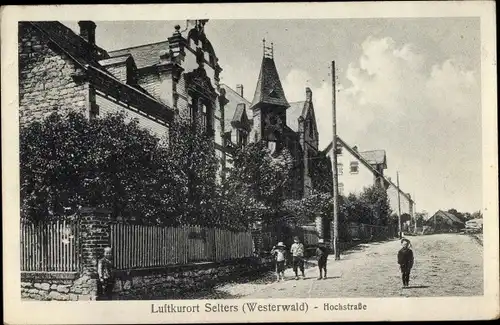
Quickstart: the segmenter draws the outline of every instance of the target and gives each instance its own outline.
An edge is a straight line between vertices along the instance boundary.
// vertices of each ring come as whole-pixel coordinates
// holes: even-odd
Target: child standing
[[[402,247],[398,253],[398,263],[400,267],[402,275],[403,287],[409,286],[410,274],[414,261],[413,251],[411,249],[411,244],[409,240],[404,237],[401,241]]]
[[[271,251],[271,254],[275,256],[276,266],[277,281],[280,281],[280,279],[284,281],[285,279],[284,274],[286,262],[286,255],[285,257],[286,250],[285,252],[286,247],[283,242],[279,242]]]
[[[298,269],[300,269],[303,279],[305,279],[304,266],[304,246],[300,241],[299,237],[295,236],[297,237],[294,237],[294,244],[292,244],[291,249],[293,265],[293,269],[295,274],[295,279],[297,280],[299,279],[298,274]]]
[[[324,240],[319,238],[318,242],[318,246],[316,250],[316,255],[318,259],[318,261],[319,275],[318,280],[325,279],[327,278],[327,270],[326,265],[327,267],[328,250],[326,246],[324,244]]]
[[[112,258],[111,247],[106,247],[104,250],[104,255],[98,262],[98,266],[97,268],[99,280],[98,281],[98,294],[99,300],[112,300],[112,292],[114,285],[114,268],[112,262]]]

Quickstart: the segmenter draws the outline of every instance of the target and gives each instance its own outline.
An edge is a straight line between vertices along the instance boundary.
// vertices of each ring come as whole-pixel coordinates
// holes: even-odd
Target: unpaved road
[[[415,264],[411,276],[410,287],[403,289],[401,285],[400,271],[396,262],[396,255],[401,245],[398,240],[378,243],[363,244],[341,256],[341,260],[335,261],[330,257],[328,264],[329,279],[317,280],[317,268],[306,269],[306,280],[293,280],[292,269],[286,269],[287,280],[279,283],[272,282],[273,276],[268,276],[258,280],[252,280],[246,283],[235,283],[219,286],[206,295],[202,294],[200,298],[210,299],[233,298],[282,298],[359,297],[395,297],[472,296],[483,295],[483,257],[482,248],[476,240],[466,235],[456,234],[437,234],[422,236],[410,237],[415,255]]]

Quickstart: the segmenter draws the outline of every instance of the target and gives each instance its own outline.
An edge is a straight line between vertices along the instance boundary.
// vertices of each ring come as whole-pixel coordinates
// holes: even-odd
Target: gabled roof
[[[246,105],[243,103],[238,103],[232,121],[234,122],[238,122],[242,121],[242,119],[246,113],[246,109],[245,111]]]
[[[261,104],[268,104],[281,106],[287,108],[290,106],[286,99],[276,67],[273,59],[268,57],[264,57],[262,62],[256,89],[252,103],[252,107]]]
[[[68,27],[57,21],[33,21],[29,23],[51,40],[51,41],[68,55],[82,67],[88,64],[94,65],[100,67],[98,61],[109,57],[108,53],[100,47],[91,44]]]
[[[59,22],[55,21],[49,21],[47,22],[28,22],[44,35],[57,47],[84,70],[97,90],[112,94],[114,97],[129,103],[138,109],[162,121],[171,121],[173,118],[173,111],[145,92],[139,87],[134,87],[119,80],[103,67],[99,62],[110,58],[107,52],[100,48],[89,43],[70,29]]]
[[[338,136],[337,137],[338,143],[347,150],[375,174],[383,177],[385,183],[391,185],[399,191],[402,196],[403,196],[411,202],[415,201],[406,193],[389,179],[378,172],[369,161],[364,158],[361,153],[357,151],[352,148]],[[331,149],[332,151],[333,144],[331,141],[322,151],[327,154]]]
[[[228,86],[224,84],[220,84],[220,87],[226,91],[225,97],[229,102],[225,105],[224,112],[224,132],[232,131],[232,127],[231,123],[235,115],[237,108],[239,104],[245,104],[246,115],[250,121],[253,119],[253,113],[250,107],[250,102],[243,97],[242,97],[234,90]]]
[[[289,109],[287,109],[286,114],[286,122],[289,127],[296,132],[299,130],[299,118],[301,117],[305,118],[304,114],[307,112],[306,107],[305,108],[306,101],[301,101],[299,102],[293,102],[289,103],[290,105]]]
[[[100,60],[99,63],[103,66],[107,67],[108,66],[121,64],[125,63],[128,59],[133,58],[130,54],[126,54],[124,55],[115,57],[107,58],[109,59]]]
[[[159,42],[153,43],[117,50],[107,52],[111,57],[115,57],[122,56],[128,54],[132,55],[138,68],[142,68],[155,65],[160,62],[160,56],[162,52],[170,50],[168,41],[163,41]]]
[[[440,216],[446,220],[450,221],[453,223],[465,224],[464,223],[464,222],[457,217],[451,213],[445,211],[439,210],[434,214],[426,220],[428,221],[438,216]]]
[[[375,165],[382,164],[384,165],[384,168],[387,168],[386,158],[386,154],[385,150],[371,150],[373,151],[368,151],[360,152],[360,155],[367,161],[371,164]]]

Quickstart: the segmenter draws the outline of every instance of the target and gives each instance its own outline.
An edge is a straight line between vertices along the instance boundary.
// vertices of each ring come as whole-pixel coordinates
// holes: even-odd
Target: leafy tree
[[[257,218],[263,219],[276,218],[281,209],[283,202],[285,199],[284,194],[290,178],[290,173],[293,163],[292,158],[288,150],[284,149],[273,155],[263,142],[256,142],[237,149],[233,157],[233,166],[222,186],[223,192],[228,198],[233,198],[235,206],[245,206],[244,210],[250,212],[245,216],[240,216],[248,222]],[[240,207],[234,211],[241,211],[242,207]]]
[[[428,213],[424,211],[422,212],[417,212],[415,213],[415,217],[417,225],[417,227],[423,226],[423,225],[426,219],[427,221]]]
[[[82,206],[89,206],[110,208],[115,217],[147,223],[174,225],[189,223],[204,224],[220,224],[213,201],[216,196],[215,171],[217,164],[208,136],[197,133],[181,122],[174,126],[171,136],[174,140],[166,147],[166,135],[159,138],[140,127],[137,120],[128,121],[123,113],[110,114],[102,118],[90,120],[78,113],[70,113],[66,118],[54,113],[40,122],[35,122],[21,128],[20,133],[21,191],[21,213],[24,218],[36,221],[63,216],[75,211]]]
[[[373,186],[365,188],[364,189],[359,197],[359,198],[362,203],[364,213],[362,222],[371,224],[376,225],[387,225],[389,221],[389,218],[392,212],[389,201],[387,193],[385,189],[377,185],[373,185]]]
[[[477,211],[472,213],[468,219],[466,220],[481,219],[483,218],[483,215],[481,211],[479,210]]]

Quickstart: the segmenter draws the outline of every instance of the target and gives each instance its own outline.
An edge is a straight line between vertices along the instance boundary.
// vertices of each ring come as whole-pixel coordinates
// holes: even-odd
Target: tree
[[[468,220],[478,219],[482,219],[483,217],[483,215],[481,211],[479,210],[475,212],[474,212],[471,214],[469,219]]]
[[[229,172],[227,177],[222,186],[223,197],[234,199],[227,207],[229,211],[244,213],[244,215],[234,214],[231,217],[239,216],[245,222],[250,222],[256,219],[269,221],[278,217],[285,199],[284,194],[290,178],[290,172],[293,165],[292,158],[288,150],[284,149],[277,153],[272,154],[263,141],[255,143],[251,143],[246,146],[236,149],[233,158],[233,165]]]
[[[425,212],[416,212],[415,214],[415,218],[417,225],[417,227],[423,226],[424,221],[425,222],[427,215]]]
[[[362,222],[375,225],[387,225],[392,212],[389,201],[387,193],[385,189],[376,185],[364,188],[359,198],[362,203],[364,213]]]
[[[39,122],[35,122],[21,128],[20,134],[21,190],[21,213],[24,218],[36,221],[63,216],[83,206],[110,208],[115,217],[146,223],[172,225],[191,223],[211,225],[220,223],[213,201],[216,196],[215,173],[217,164],[209,136],[193,131],[185,122],[180,122],[171,128],[174,141],[166,146],[166,136],[157,137],[140,127],[137,120],[129,121],[124,113],[110,114],[104,117],[90,120],[77,112],[64,117],[54,114]]]

